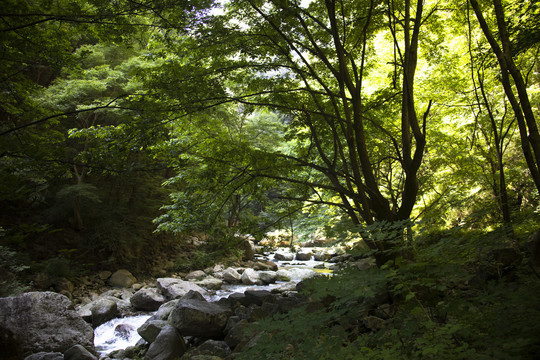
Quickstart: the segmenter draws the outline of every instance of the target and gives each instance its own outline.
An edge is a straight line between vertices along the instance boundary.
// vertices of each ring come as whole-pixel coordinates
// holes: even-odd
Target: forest
[[[307,284],[311,296],[321,306],[301,308],[256,324],[271,335],[241,355],[248,359],[536,359],[540,353],[540,136],[540,2],[536,0],[192,0],[2,0],[0,12],[0,297],[49,287],[56,278],[76,279],[99,270],[129,269],[135,274],[151,277],[161,271],[191,271],[242,258],[242,241],[247,235],[257,244],[273,231],[282,232],[291,247],[320,237],[358,257],[374,257],[377,266],[364,272],[350,268]],[[382,288],[387,292],[393,307],[384,327],[368,333],[352,320],[364,312]],[[204,239],[204,245],[195,247],[193,239]]]

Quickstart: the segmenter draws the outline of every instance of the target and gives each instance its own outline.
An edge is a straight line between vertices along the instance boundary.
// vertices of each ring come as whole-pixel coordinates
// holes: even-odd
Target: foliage
[[[441,237],[439,241],[425,243],[417,249],[417,261],[411,262],[404,261],[396,266],[361,270],[349,268],[329,278],[324,277],[309,281],[305,294],[310,298],[305,306],[253,325],[252,333],[263,332],[255,346],[242,351],[239,358],[342,359],[471,359],[533,359],[540,346],[536,338],[539,328],[540,313],[538,309],[537,293],[540,289],[540,283],[524,264],[513,270],[512,275],[479,284],[474,282],[474,264],[478,263],[476,246],[480,243],[503,246],[500,242],[494,244],[492,236],[466,234]],[[369,328],[368,316],[385,319],[383,327]]]

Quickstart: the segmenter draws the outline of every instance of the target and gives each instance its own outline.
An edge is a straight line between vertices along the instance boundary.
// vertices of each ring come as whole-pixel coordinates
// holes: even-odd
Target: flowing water
[[[136,345],[141,338],[136,330],[141,326],[151,317],[151,313],[147,315],[140,315],[114,319],[106,323],[101,325],[94,330],[94,342],[96,349],[102,357],[114,351]],[[288,261],[278,261],[274,259],[274,254],[269,254],[265,256],[258,256],[258,259],[272,260],[278,265],[279,269],[287,269],[293,285],[305,277],[305,269],[312,269],[316,266],[325,263],[321,261],[316,261],[312,259],[307,261],[292,260]],[[291,286],[291,282],[278,281],[274,284],[264,285],[244,285],[240,284],[230,285],[224,284],[222,289],[210,292],[211,295],[207,297],[207,301],[216,301],[233,293],[242,293],[248,290],[266,290],[271,291],[279,287]],[[290,249],[280,249],[279,253],[289,253]],[[311,249],[304,249],[307,251]]]
[[[94,331],[94,342],[97,352],[102,356],[119,349],[124,349],[130,346],[134,346],[141,338],[136,330],[146,322],[152,315],[138,315],[121,318],[117,318],[107,322],[97,327]]]

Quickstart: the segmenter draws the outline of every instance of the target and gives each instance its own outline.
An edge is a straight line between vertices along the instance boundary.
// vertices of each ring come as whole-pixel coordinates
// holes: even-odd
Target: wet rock
[[[274,262],[267,260],[261,260],[256,262],[255,261],[252,265],[252,268],[255,270],[264,270],[276,271],[278,270],[278,266]]]
[[[271,284],[276,282],[277,278],[277,273],[274,271],[261,271],[258,273],[261,281],[266,284]]]
[[[277,271],[277,276],[279,280],[287,281],[296,280],[301,280],[317,276],[317,274],[314,270],[310,269],[294,268],[288,269],[281,269]]]
[[[219,305],[215,303],[209,303],[205,301],[195,300],[180,300],[170,315],[169,320],[172,325],[179,330],[182,335],[187,336],[194,336],[206,338],[222,338],[224,329],[228,318],[233,314],[230,308]]]
[[[64,352],[74,345],[79,344],[89,349],[93,349],[93,328],[87,323],[74,311],[71,301],[65,296],[52,292],[31,292],[14,297],[0,298],[0,333],[7,334],[12,334],[13,338],[17,339],[16,350],[22,357],[38,352]]]
[[[154,342],[154,341],[161,331],[169,323],[164,320],[155,320],[151,318],[145,322],[142,326],[137,329],[137,331],[141,337],[145,340],[150,343]]]
[[[220,290],[223,284],[223,280],[217,279],[211,276],[208,277],[200,281],[197,281],[196,284],[207,289],[212,290]]]
[[[223,280],[228,281],[226,282],[233,284],[242,282],[241,281],[242,275],[237,272],[234,268],[229,267],[223,271]]]
[[[146,360],[173,360],[182,356],[187,349],[186,345],[183,338],[176,328],[170,325],[166,325],[151,344],[144,358]]]
[[[262,284],[262,282],[259,277],[258,273],[255,270],[248,268],[243,271],[241,280],[243,284],[247,285],[251,285]]]
[[[130,340],[132,332],[136,330],[135,329],[134,327],[128,324],[120,324],[115,327],[114,332],[115,336],[119,337],[125,340]]]
[[[303,251],[301,250],[296,253],[295,259],[301,261],[307,261],[311,260],[312,254],[311,252]]]
[[[130,298],[130,302],[136,310],[149,311],[154,311],[158,310],[160,306],[164,304],[166,301],[165,297],[159,293],[158,293],[157,289],[151,288],[143,289],[138,291]]]
[[[171,300],[179,298],[187,294],[191,290],[198,292],[204,296],[208,295],[207,291],[201,287],[193,283],[188,281],[184,281],[180,279],[172,278],[157,278],[157,288],[166,298]]]
[[[115,301],[108,299],[100,299],[93,303],[91,308],[92,320],[92,325],[94,328],[108,321],[117,317],[118,315],[118,309],[117,304]]]
[[[112,275],[109,279],[109,284],[114,287],[125,288],[131,287],[137,280],[129,271],[125,269],[121,269],[112,274]]]
[[[291,261],[294,259],[295,255],[291,253],[284,253],[276,252],[274,255],[274,259],[278,261]]]

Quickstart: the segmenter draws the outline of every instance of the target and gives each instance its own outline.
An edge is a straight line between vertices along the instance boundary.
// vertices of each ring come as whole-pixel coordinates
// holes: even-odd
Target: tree
[[[392,1],[369,1],[339,2],[338,1],[312,2],[307,9],[294,1],[273,1],[269,2],[245,1],[231,3],[228,14],[231,28],[212,33],[211,39],[221,45],[228,41],[229,58],[216,57],[212,65],[214,71],[227,73],[233,84],[228,90],[235,93],[227,99],[251,105],[267,106],[291,115],[293,120],[289,126],[289,138],[297,143],[295,152],[274,152],[283,166],[307,169],[296,174],[300,177],[285,177],[262,168],[253,167],[253,175],[287,181],[310,187],[315,195],[311,200],[337,206],[347,213],[353,224],[403,220],[410,216],[419,191],[418,175],[425,149],[427,120],[431,103],[422,104],[424,113],[419,116],[414,91],[421,28],[436,9],[431,9],[425,14],[423,2],[398,4]],[[389,78],[382,84],[370,82],[371,71],[377,59],[373,54],[375,38],[383,34],[390,38],[379,45],[395,53],[394,66],[389,69]],[[385,244],[377,244],[366,238],[372,249],[387,250]]]
[[[497,59],[501,73],[501,80],[507,97],[515,114],[520,134],[522,150],[531,175],[540,195],[540,136],[533,109],[531,105],[524,76],[516,63],[513,51],[507,22],[505,18],[505,11],[501,0],[493,0],[493,9],[496,21],[496,32],[498,35],[498,39],[494,36],[494,31],[486,19],[485,12],[476,0],[470,0],[471,5],[478,20],[478,22],[491,48]]]

